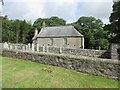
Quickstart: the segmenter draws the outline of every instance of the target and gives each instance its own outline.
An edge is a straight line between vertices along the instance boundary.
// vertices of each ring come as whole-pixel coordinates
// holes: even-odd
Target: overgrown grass
[[[65,69],[63,68],[46,65],[41,64],[29,61],[25,61],[25,60],[9,58],[3,57],[2,60],[2,77],[3,81],[2,82],[3,88],[118,88],[118,82],[117,80],[107,79],[102,77],[86,74],[85,74],[71,70]]]

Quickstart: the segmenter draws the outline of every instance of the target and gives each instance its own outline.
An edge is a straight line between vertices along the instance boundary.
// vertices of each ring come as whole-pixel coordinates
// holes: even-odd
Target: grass
[[[65,69],[63,68],[46,65],[41,64],[29,61],[27,61],[19,59],[16,59],[4,57],[2,59],[2,77],[3,81],[2,82],[3,88],[118,88],[118,81],[110,79],[105,79],[107,78],[91,75],[82,73],[71,70]]]

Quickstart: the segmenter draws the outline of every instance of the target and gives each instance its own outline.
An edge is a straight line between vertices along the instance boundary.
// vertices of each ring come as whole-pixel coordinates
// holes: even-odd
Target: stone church
[[[35,34],[33,38],[33,43],[35,44],[39,44],[41,46],[48,46],[57,47],[61,47],[76,48],[83,48],[84,50],[84,36],[80,33],[72,26],[57,26],[53,27],[43,27],[39,33],[38,32],[37,28],[35,31]]]

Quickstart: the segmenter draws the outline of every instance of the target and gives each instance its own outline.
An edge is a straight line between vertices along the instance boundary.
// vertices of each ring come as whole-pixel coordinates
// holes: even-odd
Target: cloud
[[[80,0],[49,0],[4,0],[5,2],[4,10],[3,12],[4,14],[9,16],[12,19],[22,19],[31,20],[33,21],[38,18],[43,18],[47,17],[56,16],[60,17],[64,19],[68,22],[78,21],[76,20],[81,16],[85,15],[86,16],[94,16],[94,17],[102,19],[106,23],[108,23],[108,19],[110,14],[112,10],[112,0]]]
[[[10,2],[5,2],[4,11],[3,12],[4,14],[9,16],[10,18],[15,19],[15,18],[22,19],[32,20],[32,21],[37,18],[40,17],[44,17],[45,16],[43,10],[42,12],[42,7],[43,7],[41,2],[38,1],[40,0],[36,0],[36,2],[32,2],[33,0],[30,2],[26,2],[27,0],[23,2],[12,2],[8,1]]]
[[[2,11],[2,2],[0,2],[0,14]]]
[[[56,2],[60,3],[69,2],[112,2],[113,0],[39,0],[39,2]],[[38,0],[3,0],[6,2],[38,2]],[[115,0],[116,1],[118,0]]]
[[[27,20],[31,19],[32,21],[37,18],[41,17],[44,18],[45,16],[43,9],[44,5],[43,7],[44,4],[41,2],[39,1],[41,0],[36,0],[36,2],[26,2],[28,3],[24,2],[27,4],[25,4],[27,9],[26,12],[27,12],[24,16],[24,18],[29,19]]]
[[[77,8],[77,4],[73,2],[74,3],[70,2],[66,3],[68,2],[63,3],[61,2],[62,3],[54,2],[51,2],[44,4],[44,12],[46,16],[46,17],[53,16],[58,16],[67,20],[69,20],[73,18],[75,18],[73,17],[77,15],[75,15]]]
[[[103,20],[105,20],[105,23],[108,23],[109,21],[109,18],[110,14],[112,11],[112,7],[113,3],[111,2],[83,2],[81,5],[80,3],[81,7],[80,5],[81,9],[77,11],[80,12],[80,10],[83,16],[85,15],[86,16],[93,16],[97,18],[99,18]],[[108,20],[107,22],[106,22],[105,18],[106,19]]]

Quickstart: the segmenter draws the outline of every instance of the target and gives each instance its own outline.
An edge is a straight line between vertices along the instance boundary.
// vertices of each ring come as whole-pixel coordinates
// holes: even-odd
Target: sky
[[[57,16],[64,19],[68,23],[74,22],[78,20],[81,16],[92,16],[100,19],[106,24],[110,23],[109,22],[109,18],[111,11],[112,13],[112,9],[113,1],[111,0],[4,0],[4,5],[2,9],[0,5],[0,10],[2,10],[2,16],[3,15],[9,15],[7,16],[11,19],[20,19],[24,20],[24,19],[29,21],[30,19],[33,23],[37,18],[48,18],[52,16]]]

